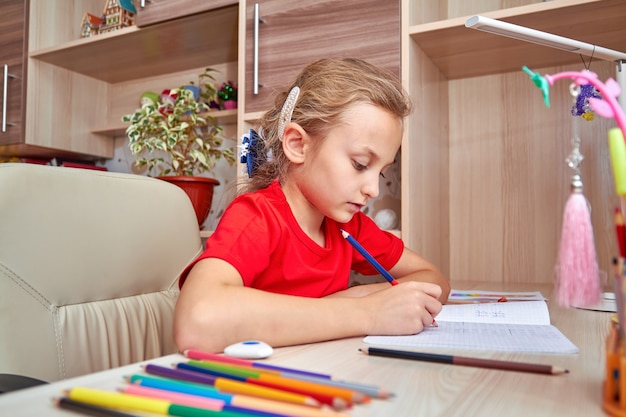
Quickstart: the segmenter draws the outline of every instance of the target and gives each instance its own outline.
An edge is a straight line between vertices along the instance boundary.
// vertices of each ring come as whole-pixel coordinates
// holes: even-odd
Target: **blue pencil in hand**
[[[385,279],[392,285],[396,285],[399,283],[391,275],[371,254],[367,252],[365,248],[358,243],[350,234],[342,229],[340,229],[342,236],[364,257]]]

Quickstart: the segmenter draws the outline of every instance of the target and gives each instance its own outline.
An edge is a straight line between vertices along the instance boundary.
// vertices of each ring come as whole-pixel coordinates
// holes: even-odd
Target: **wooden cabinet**
[[[4,15],[0,22],[0,75],[0,89],[1,95],[0,114],[0,145],[20,144],[23,140],[23,124],[26,92],[25,88],[27,35],[26,31],[28,16],[28,4],[21,0],[0,0],[0,11]]]
[[[137,108],[139,95],[146,90],[170,88],[194,80],[204,67],[211,66],[224,70],[237,61],[237,23],[238,9],[236,1],[212,2],[231,5],[215,9],[205,6],[202,12],[142,28],[130,27],[84,39],[80,39],[80,25],[84,12],[99,13],[103,6],[102,0],[60,0],[52,3],[46,0],[14,1],[1,0],[2,12],[11,4],[30,5],[28,29],[27,72],[28,85],[26,89],[26,105],[21,142],[17,145],[6,145],[6,141],[0,139],[0,155],[14,155],[50,158],[55,157],[74,159],[104,159],[113,157],[113,136],[123,135],[126,126],[120,120],[121,116]],[[236,117],[234,112],[217,115],[221,122],[233,123]],[[15,23],[3,19],[2,23],[15,27]],[[3,29],[0,37],[9,35],[10,31]]]
[[[234,5],[238,4],[237,0],[214,0],[210,1],[184,0],[138,0],[137,3],[138,12],[136,22],[137,27],[141,27],[176,19],[216,9],[222,7]]]
[[[98,83],[84,77],[78,77],[31,59],[30,54],[33,50],[46,47],[62,38],[74,27],[76,34],[80,32],[81,17],[63,5],[37,0],[18,2],[5,1],[0,4],[0,12],[5,18],[8,10],[10,18],[2,19],[4,24],[13,27],[14,31],[22,30],[24,43],[18,47],[13,43],[11,49],[19,48],[24,64],[19,77],[10,81],[8,91],[15,102],[21,102],[21,117],[19,121],[20,132],[11,137],[10,141],[0,141],[0,155],[49,158],[56,157],[72,157],[103,156],[111,154],[112,145],[110,141],[87,134],[87,126],[93,119],[94,115],[102,113],[104,107],[102,99],[107,93]],[[19,2],[22,15],[16,15],[14,7]],[[16,86],[13,81],[21,82],[22,86],[11,91],[11,85]],[[84,1],[87,8],[95,1]]]
[[[569,193],[572,170],[564,163],[571,149],[573,121],[570,111],[572,104],[567,81],[558,82],[551,90],[551,108],[546,108],[539,92],[520,67],[525,65],[544,74],[585,68],[579,55],[466,28],[467,17],[478,14],[626,52],[626,9],[622,0],[486,1],[459,1],[402,0],[402,78],[416,105],[402,149],[402,236],[406,243],[439,265],[453,281],[472,280],[507,282],[553,282],[563,211]],[[593,122],[579,121],[584,159],[581,168],[586,196],[590,203],[599,263],[610,279],[611,257],[617,254],[613,224],[613,208],[619,203],[615,197],[607,148],[607,130],[615,125],[614,121],[597,116]],[[590,68],[603,80],[615,76],[615,64],[591,59]]]
[[[303,67],[319,58],[326,57],[358,57],[387,68],[399,75],[400,61],[400,37],[399,28],[400,20],[399,1],[361,0],[312,0],[304,2],[297,0],[259,0],[246,2],[245,15],[245,109],[246,113],[263,111],[271,106],[273,94],[277,88],[286,88],[285,83],[293,79]],[[256,4],[259,11],[258,35],[256,39],[259,59],[255,65],[254,9]],[[254,68],[258,67],[258,94],[254,94]]]

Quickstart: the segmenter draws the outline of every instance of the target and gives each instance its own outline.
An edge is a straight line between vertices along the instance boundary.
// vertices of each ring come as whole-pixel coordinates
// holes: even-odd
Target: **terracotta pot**
[[[199,226],[201,229],[209,213],[211,208],[214,190],[214,187],[220,184],[220,182],[212,178],[192,176],[162,176],[158,178],[176,185],[183,189],[190,199],[195,211]]]

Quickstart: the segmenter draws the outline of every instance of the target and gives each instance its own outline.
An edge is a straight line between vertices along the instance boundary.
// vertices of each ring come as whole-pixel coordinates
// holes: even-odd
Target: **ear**
[[[290,122],[285,127],[282,142],[283,151],[285,155],[292,163],[299,164],[304,162],[304,157],[309,138],[307,134],[301,126],[294,122]]]

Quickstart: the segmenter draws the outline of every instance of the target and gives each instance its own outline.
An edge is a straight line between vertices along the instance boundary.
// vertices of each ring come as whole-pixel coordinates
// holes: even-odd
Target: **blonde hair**
[[[291,89],[296,86],[301,90],[294,107],[291,122],[297,123],[312,137],[320,140],[325,137],[328,131],[338,124],[343,113],[352,105],[358,103],[370,103],[395,115],[402,121],[411,111],[410,99],[397,78],[390,72],[359,59],[346,58],[344,59],[321,59],[309,65],[302,70],[290,87],[276,95],[273,107],[263,115],[260,121],[259,132],[263,139],[263,148],[259,150],[259,155],[269,155],[268,159],[257,166],[253,177],[247,180],[241,189],[241,193],[254,191],[265,188],[277,179],[283,180],[290,162],[283,153],[281,139],[278,133],[282,107]]]

